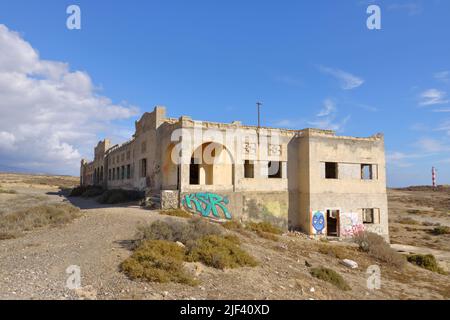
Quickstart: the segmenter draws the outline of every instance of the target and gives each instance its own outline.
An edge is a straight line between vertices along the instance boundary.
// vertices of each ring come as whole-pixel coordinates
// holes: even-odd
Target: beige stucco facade
[[[246,126],[237,121],[230,124],[198,121],[185,116],[176,119],[166,117],[166,108],[157,106],[151,113],[145,113],[135,125],[135,133],[131,140],[121,145],[111,146],[109,140],[100,141],[94,151],[95,157],[92,163],[82,159],[80,180],[83,185],[101,185],[107,189],[119,188],[145,190],[148,196],[159,200],[163,208],[182,206],[195,214],[219,219],[265,220],[285,228],[298,229],[310,235],[348,237],[362,229],[374,231],[388,238],[388,215],[386,189],[384,138],[379,134],[366,138],[336,136],[333,131],[312,129],[294,130]]]

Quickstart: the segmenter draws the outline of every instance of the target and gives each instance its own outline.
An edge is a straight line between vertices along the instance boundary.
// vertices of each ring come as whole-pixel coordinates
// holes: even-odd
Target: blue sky
[[[134,122],[142,112],[152,110],[154,105],[166,105],[169,116],[191,115],[194,119],[227,122],[239,120],[247,124],[256,124],[255,101],[262,100],[262,121],[264,125],[294,128],[317,127],[335,129],[341,135],[367,136],[380,132],[384,132],[388,165],[388,185],[395,186],[431,183],[431,166],[437,167],[439,183],[450,183],[450,2],[437,0],[345,1],[169,1],[45,1],[1,0],[0,5],[0,25],[4,25],[3,47],[0,39],[0,49],[15,53],[0,63],[0,74],[4,73],[4,82],[0,81],[0,94],[10,104],[0,103],[0,115],[9,121],[0,122],[0,165],[16,167],[34,167],[37,171],[77,174],[79,156],[92,157],[92,143],[108,134],[116,143],[129,138],[133,131]],[[19,81],[6,80],[12,65],[25,65],[23,71],[27,86],[39,86],[39,93],[15,107],[14,92],[20,92]],[[64,96],[75,97],[74,107],[68,113],[59,105],[52,109],[52,102],[42,102],[44,96],[53,101],[58,100],[49,93],[64,87]],[[66,8],[73,3],[81,7],[82,30],[67,30],[66,25]],[[366,26],[368,4],[379,4],[382,14],[382,30],[369,30]],[[62,62],[68,67],[53,77],[44,61],[51,61],[53,70]],[[43,143],[32,159],[20,150],[33,147],[37,143]],[[60,119],[67,125],[55,127],[44,119]],[[77,93],[86,98],[87,103],[76,107]],[[110,117],[107,123],[96,116],[103,111]],[[49,150],[51,158],[39,153],[44,144]],[[13,125],[20,128],[22,135],[14,135]],[[39,57],[34,56],[23,43],[29,44]],[[90,117],[84,118],[77,108],[83,108]],[[35,105],[30,111],[26,102]],[[81,82],[84,89],[75,88]]]

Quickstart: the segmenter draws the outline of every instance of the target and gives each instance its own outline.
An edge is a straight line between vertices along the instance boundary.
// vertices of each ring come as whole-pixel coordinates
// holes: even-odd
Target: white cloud
[[[442,104],[446,104],[450,101],[446,99],[446,92],[441,91],[436,89],[428,89],[420,94],[420,99],[422,100],[418,103],[422,106],[426,106]]]
[[[56,61],[42,60],[36,50],[17,33],[0,24],[0,95],[0,165],[21,166],[42,171],[77,174],[81,156],[91,156],[92,149],[98,138],[96,133],[101,132],[105,134],[117,132],[119,128],[112,121],[129,118],[139,112],[137,108],[123,104],[114,104],[109,98],[99,95],[87,73],[82,71],[71,71],[68,64]]]
[[[342,119],[338,120],[337,117],[337,108],[334,102],[330,99],[325,99],[323,103],[323,107],[318,113],[315,120],[307,122],[308,124],[316,128],[321,129],[325,129],[337,131],[342,131],[347,123],[350,119],[350,115],[349,115]]]
[[[417,141],[416,146],[420,148],[422,151],[430,153],[437,153],[450,151],[450,147],[442,142],[442,141],[431,138],[422,138]]]
[[[437,80],[441,81],[445,83],[448,83],[450,80],[450,71],[442,71],[434,74],[434,78]]]
[[[355,89],[356,88],[362,85],[365,81],[361,78],[351,74],[345,71],[338,69],[331,68],[320,66],[319,68],[321,72],[331,75],[339,81],[342,89],[347,90]]]
[[[318,117],[327,116],[336,111],[336,107],[334,102],[330,99],[326,99],[324,102],[324,107],[322,110],[321,109],[317,115]]]

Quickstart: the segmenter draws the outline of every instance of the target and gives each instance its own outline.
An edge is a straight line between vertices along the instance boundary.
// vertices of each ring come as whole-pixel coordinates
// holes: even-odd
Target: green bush
[[[248,222],[246,226],[249,230],[257,232],[262,232],[276,234],[276,235],[280,235],[284,232],[281,229],[267,222],[258,222],[260,223],[252,222]]]
[[[407,258],[408,262],[409,262],[418,266],[425,269],[442,274],[446,274],[444,270],[439,266],[434,256],[430,254],[426,255],[416,254],[412,254],[414,255],[409,255]]]
[[[391,248],[389,244],[380,235],[370,232],[365,231],[359,233],[354,237],[354,241],[358,244],[360,249],[379,261],[384,262],[395,267],[400,268],[404,267],[406,261],[404,257]]]
[[[161,240],[149,240],[141,243],[131,256],[122,263],[120,269],[132,279],[143,279],[149,281],[165,283],[166,282],[174,282],[192,285],[196,285],[197,281],[184,272],[183,263],[185,256],[185,249],[172,242]]]
[[[310,272],[312,276],[327,282],[331,283],[340,289],[346,291],[351,289],[350,287],[340,274],[339,274],[335,271],[334,270],[323,267],[319,267],[317,268],[312,268],[311,267]]]
[[[229,236],[207,235],[197,240],[190,246],[188,256],[188,261],[199,261],[209,266],[220,269],[231,268],[235,268],[245,266],[256,266],[257,264],[256,260],[246,252],[239,247],[240,242],[238,238],[234,236]]]
[[[97,201],[102,204],[112,204],[125,203],[133,201],[136,201],[143,198],[144,196],[143,192],[133,190],[113,189],[112,190],[108,190],[101,194]]]

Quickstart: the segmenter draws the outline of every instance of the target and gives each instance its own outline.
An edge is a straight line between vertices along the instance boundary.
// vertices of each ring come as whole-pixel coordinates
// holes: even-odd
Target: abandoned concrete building
[[[130,141],[112,146],[106,138],[95,147],[93,162],[81,161],[80,181],[82,185],[100,185],[108,189],[132,189],[145,191],[148,196],[158,200],[162,209],[182,207],[196,215],[218,219],[229,219],[267,221],[286,229],[297,229],[313,236],[349,237],[362,230],[376,232],[388,239],[388,216],[385,167],[384,136],[380,134],[365,138],[338,136],[333,131],[313,129],[292,130],[242,125],[239,121],[224,123],[194,121],[190,117],[168,118],[164,107],[156,106],[153,112],[146,112],[135,124],[135,133]]]

